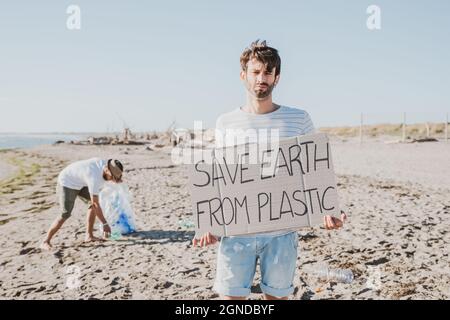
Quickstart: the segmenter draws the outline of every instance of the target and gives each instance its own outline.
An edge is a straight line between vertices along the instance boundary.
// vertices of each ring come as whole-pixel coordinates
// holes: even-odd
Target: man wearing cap
[[[60,216],[54,221],[49,230],[45,239],[41,244],[41,248],[47,250],[52,249],[51,240],[52,238],[70,216],[74,206],[75,200],[78,197],[89,204],[86,223],[86,242],[101,240],[93,235],[93,229],[96,216],[103,225],[103,237],[110,237],[111,230],[104,216],[101,208],[99,204],[99,192],[105,181],[111,181],[117,183],[122,182],[123,166],[120,161],[112,159],[104,160],[97,158],[92,158],[72,163],[60,172],[58,179],[57,191],[59,195],[59,200],[61,212]]]

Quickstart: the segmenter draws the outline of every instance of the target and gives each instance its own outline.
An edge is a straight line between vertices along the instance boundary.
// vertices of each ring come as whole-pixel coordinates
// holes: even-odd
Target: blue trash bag
[[[111,228],[111,233],[116,235],[118,234],[125,235],[136,231],[136,219],[131,204],[131,196],[128,188],[126,184],[122,183],[119,184],[107,182],[100,192],[99,197],[100,205],[102,209],[104,216]]]

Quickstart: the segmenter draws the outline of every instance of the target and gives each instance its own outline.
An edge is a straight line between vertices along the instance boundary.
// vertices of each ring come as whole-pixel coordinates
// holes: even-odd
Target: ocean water
[[[59,140],[68,142],[72,140],[78,140],[87,138],[87,136],[80,135],[58,134],[0,134],[0,149],[26,148],[29,148],[37,146],[42,145],[52,144]]]

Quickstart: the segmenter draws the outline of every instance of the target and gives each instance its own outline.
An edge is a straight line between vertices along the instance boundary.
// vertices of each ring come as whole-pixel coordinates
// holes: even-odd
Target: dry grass
[[[13,177],[0,182],[0,194],[7,194],[12,193],[15,191],[23,189],[23,187],[31,184],[34,175],[40,171],[40,165],[36,163],[29,163],[21,159],[20,157],[11,156],[6,158],[7,162],[14,166],[18,168],[16,173]]]
[[[365,136],[376,137],[381,135],[385,135],[401,137],[402,135],[402,124],[378,124],[376,125],[367,125],[363,126],[363,135]],[[359,126],[347,126],[345,127],[324,127],[319,129],[319,131],[327,133],[331,135],[347,137],[354,137],[359,136],[360,128]],[[427,126],[426,122],[421,124],[411,124],[406,126],[406,136],[412,138],[427,137]],[[439,138],[444,138],[445,134],[445,123],[428,123],[430,137]]]

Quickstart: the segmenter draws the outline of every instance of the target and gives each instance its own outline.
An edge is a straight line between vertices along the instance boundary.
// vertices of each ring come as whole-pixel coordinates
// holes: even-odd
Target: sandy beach
[[[148,149],[144,146],[81,146],[63,144],[0,153],[0,180],[11,174],[12,166],[7,164],[13,159],[23,168],[24,174],[9,182],[0,184],[0,299],[218,299],[212,288],[215,272],[216,245],[203,249],[191,247],[193,231],[180,228],[179,220],[192,218],[185,168],[171,164],[170,147]],[[292,300],[305,299],[450,299],[450,164],[450,143],[436,142],[405,144],[387,144],[371,139],[360,145],[357,140],[333,139],[332,150],[338,182],[340,200],[349,218],[343,230],[330,231],[317,227],[299,231],[299,253]],[[84,244],[86,205],[78,200],[71,217],[54,239],[55,253],[41,252],[39,244],[51,223],[59,213],[55,192],[56,178],[60,170],[70,162],[95,156],[106,158],[114,157],[122,160],[125,167],[124,178],[131,190],[139,231],[133,235],[96,244]],[[356,277],[351,284],[327,283],[320,280],[310,271],[324,262],[333,267],[350,268]],[[260,288],[256,285],[252,290],[251,299],[259,299]]]

